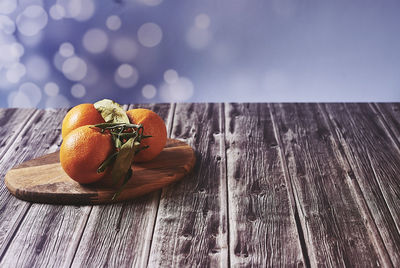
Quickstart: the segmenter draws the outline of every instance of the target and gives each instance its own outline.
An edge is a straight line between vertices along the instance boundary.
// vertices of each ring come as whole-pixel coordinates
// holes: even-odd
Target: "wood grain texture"
[[[60,122],[66,111],[67,110],[40,110],[30,115],[24,113],[24,108],[20,111],[28,120],[15,138],[15,142],[9,147],[0,160],[0,166],[2,178],[1,183],[1,201],[2,207],[0,211],[0,216],[2,220],[0,222],[0,240],[1,238],[0,256],[2,256],[19,225],[29,208],[30,204],[19,200],[12,196],[5,187],[3,179],[6,172],[11,167],[20,163],[26,159],[30,159],[45,153],[53,151],[58,148],[60,141]]]
[[[230,258],[232,266],[245,267],[253,266],[260,267],[305,266],[302,254],[299,236],[297,232],[295,219],[291,204],[281,161],[279,155],[279,146],[275,136],[269,108],[267,104],[254,104],[226,104],[225,112],[226,120],[226,134],[229,218],[230,242]]]
[[[382,115],[391,132],[393,137],[398,140],[397,141],[397,145],[399,148],[400,140],[400,103],[379,103],[374,105],[379,111]]]
[[[225,154],[223,147],[224,142],[223,135],[223,127],[221,119],[221,105],[215,104],[177,104],[173,124],[172,137],[181,139],[189,143],[196,151],[197,161],[193,175],[175,184],[163,189],[148,263],[149,267],[228,267],[228,261],[226,191]]]
[[[390,132],[382,121],[382,117],[368,104],[333,104],[325,106],[331,120],[335,127],[347,158],[353,170],[358,183],[373,217],[392,262],[395,267],[400,267],[400,236],[399,232],[400,228],[400,157],[399,149]]]
[[[383,264],[370,238],[368,229],[365,225],[356,200],[349,185],[349,176],[345,161],[330,130],[329,125],[316,104],[275,104],[274,109],[274,116],[284,151],[284,155],[288,170],[295,194],[296,201],[309,255],[311,266],[332,266],[336,267],[351,266],[364,267],[379,266]]]
[[[137,197],[160,189],[171,183],[181,179],[186,175],[191,172],[195,162],[195,158],[193,149],[185,143],[178,140],[168,139],[165,148],[156,158],[149,162],[134,164],[132,167],[133,173],[132,177],[126,185],[118,197],[113,202],[112,198],[119,186],[112,186],[112,182],[110,177],[105,178],[98,182],[87,185],[82,185],[73,180],[65,173],[60,164],[58,151],[36,159],[31,160],[11,169],[5,176],[5,182],[7,187],[13,195],[23,200],[42,203],[72,205],[78,204],[85,205],[99,204],[126,201]]]
[[[8,149],[10,145],[14,142],[16,138],[20,133],[33,114],[37,111],[33,109],[17,109],[0,109],[0,160]]]
[[[0,267],[69,267],[76,250],[79,239],[84,227],[91,207],[58,206],[42,204],[33,204],[30,208],[26,215],[0,263]]]
[[[145,267],[147,264],[152,235],[160,197],[160,190],[128,203],[122,203],[103,206],[95,206],[91,212],[90,216],[71,267]],[[174,105],[166,104],[131,105],[129,109],[138,107],[151,109],[161,116],[166,123],[168,133],[170,133],[174,109]]]
[[[303,249],[312,266],[398,267],[400,247],[399,223],[400,193],[399,104],[276,104],[272,105],[244,104],[221,105],[217,104],[178,104],[176,109],[168,104],[145,105],[156,111],[173,127],[172,136],[187,141],[196,148],[199,160],[192,175],[163,190],[160,204],[161,190],[131,202],[92,207],[58,206],[23,202],[10,195],[2,181],[0,187],[0,267],[120,267],[219,266],[278,266],[309,265],[292,245],[278,240],[278,234],[289,242],[292,233],[285,233],[284,228],[293,229],[293,211],[286,211],[286,202],[292,202],[300,239],[304,238]],[[0,175],[4,176],[9,169],[25,160],[56,151],[60,144],[60,123],[66,110],[0,109]],[[266,129],[249,128],[248,134],[238,126],[262,124]],[[279,172],[278,165],[283,165],[284,171]],[[283,174],[285,187],[280,187]],[[258,167],[256,159],[262,159]],[[275,141],[272,130],[277,134]],[[224,138],[226,132],[226,149]]]
[[[12,145],[17,146],[17,137],[27,128],[27,124],[37,112],[33,109],[0,109],[0,185],[0,258],[17,225],[15,224],[20,215],[18,212],[22,209],[26,208],[24,202],[9,202],[10,195],[6,189],[3,178],[7,171],[15,163],[8,161],[5,155]],[[15,211],[16,213],[10,213]]]

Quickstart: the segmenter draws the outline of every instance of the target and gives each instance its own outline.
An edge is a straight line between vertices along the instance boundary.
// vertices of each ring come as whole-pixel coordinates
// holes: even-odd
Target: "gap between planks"
[[[159,210],[159,209],[162,193],[165,189],[162,189],[158,191],[157,204],[157,206],[155,214],[153,218],[153,222],[151,232],[151,237],[150,242],[148,248],[146,252],[147,256],[144,258],[146,261],[146,267],[148,267],[150,259],[150,253],[153,242],[155,227],[156,229],[156,222]],[[172,131],[176,107],[176,103],[172,103],[170,109],[167,125],[169,128],[167,134],[168,132],[168,136],[170,139]],[[150,232],[150,230],[147,231]]]
[[[220,130],[221,126],[220,118],[221,104],[179,104],[176,109],[172,134],[176,138],[183,139],[193,146],[197,153],[202,155],[198,159],[194,172],[190,177],[170,187],[166,187],[163,191],[156,223],[152,246],[150,252],[149,267],[171,265],[179,266],[192,264],[199,266],[206,265],[228,267],[226,233],[226,203],[222,192],[225,187],[225,173],[224,152],[220,152],[223,135]],[[219,143],[217,147],[213,145]]]
[[[28,212],[32,205],[32,203],[21,201],[12,197],[11,202],[21,202],[21,208],[19,208],[19,214],[17,218],[8,232],[8,234],[4,240],[2,247],[0,249],[0,260],[1,262],[10,245],[12,241],[19,229]],[[8,147],[1,155],[1,160],[5,159],[9,153],[11,155],[10,149],[15,147],[18,142],[19,142],[23,135],[27,133],[27,129],[32,127],[39,117],[40,118],[49,110],[35,110],[31,116],[27,118],[22,127],[16,132],[17,134],[13,136],[13,141]],[[8,192],[3,181],[2,187],[2,191],[6,192],[11,196]],[[12,168],[11,166],[8,168]]]
[[[220,126],[221,132],[223,136],[223,141],[220,146],[220,151],[224,153],[225,161],[225,165],[221,166],[221,169],[224,168],[224,170],[221,170],[222,178],[223,176],[225,180],[224,189],[226,193],[222,198],[225,198],[226,219],[227,233],[226,242],[227,240],[227,259],[228,267],[231,267],[230,246],[231,241],[230,240],[230,226],[229,222],[230,216],[230,202],[229,204],[230,197],[228,189],[229,189],[228,178],[228,171],[227,173],[228,167],[227,155],[226,144],[227,140],[226,139],[226,113],[227,115],[226,107],[229,103],[222,103],[220,106]]]
[[[275,113],[275,109],[272,104],[267,104],[270,110],[270,114],[275,136],[278,143],[279,157],[280,155],[282,169],[284,173],[285,182],[288,187],[288,193],[290,204],[291,209],[293,214],[295,218],[296,228],[299,236],[300,244],[303,256],[304,262],[306,267],[311,267],[310,260],[309,252],[306,241],[304,235],[304,231],[302,226],[306,226],[305,225],[304,219],[299,217],[299,208],[302,209],[298,204],[299,201],[297,195],[295,194],[294,187],[292,183],[292,178],[291,180],[286,160],[284,156],[284,149],[279,131],[276,124]]]
[[[155,193],[148,204],[150,210],[147,216],[148,222],[146,225],[146,229],[144,232],[143,247],[141,245],[139,254],[136,254],[131,265],[135,266],[146,267],[148,260],[157,214],[161,194],[161,190],[159,190],[157,196]],[[94,226],[90,226],[89,222],[93,225],[96,221],[96,217],[100,217],[97,214],[108,213],[109,206],[101,206],[93,209],[91,214],[88,218],[84,229],[81,234],[80,242],[76,249],[74,257],[71,261],[70,267],[80,266],[84,264],[86,260],[82,259],[82,255],[77,252],[81,246],[85,247],[85,244],[91,241],[96,243],[97,237],[90,237],[93,235],[89,229]],[[120,208],[115,226],[118,234],[120,229],[123,233],[124,231],[121,226],[122,224],[126,224],[125,214],[134,211],[128,207],[136,204],[119,203],[119,204],[112,205],[116,208]],[[175,103],[170,103],[169,105],[168,114],[166,118],[167,132],[168,136],[170,136],[175,110]],[[124,110],[142,107],[155,110],[156,104],[149,104],[145,105],[136,105],[124,106]],[[107,256],[113,253],[111,249],[108,249]],[[84,254],[89,254],[92,252],[88,252]],[[137,258],[135,258],[136,256],[141,256]]]
[[[360,209],[361,214],[365,220],[366,226],[370,237],[378,252],[383,263],[387,266],[394,266],[391,260],[378,228],[367,203],[364,195],[358,183],[358,179],[356,177],[354,173],[353,168],[345,152],[335,129],[336,129],[332,121],[328,115],[328,111],[321,106],[321,104],[318,104],[318,108],[321,112],[327,123],[334,138],[336,145],[339,149],[340,156],[344,160],[346,165],[347,165],[351,171],[346,173],[347,179],[349,183],[352,192]]]
[[[329,124],[330,120],[327,120],[326,114],[323,113],[323,118],[324,124],[328,124],[328,129],[332,136],[333,140],[331,140],[333,147],[336,152],[338,164],[342,163],[340,168],[344,171],[349,171],[348,167],[352,166],[344,160],[344,155],[342,151],[337,151],[340,147],[341,143],[340,143],[332,130],[331,124]],[[374,240],[375,238],[370,237],[371,233],[369,227],[370,226],[365,226],[365,233],[371,240],[373,247],[378,254],[378,259],[380,259],[383,264],[386,264],[386,266],[391,266],[390,260],[387,256],[387,252],[384,251],[382,255],[381,248],[376,249],[376,244]],[[313,266],[317,265],[316,252],[315,246],[311,238],[310,238],[312,234],[307,234],[308,239],[304,238],[306,243],[304,244],[307,246],[311,264]],[[298,196],[299,189],[296,189],[296,185],[292,185],[294,186],[293,190],[297,208],[298,211],[303,213],[300,218],[303,230],[308,232],[308,225],[305,218],[303,217],[307,216],[300,205],[300,200]],[[358,210],[362,210],[356,197],[354,197],[354,190],[350,184],[348,187],[353,196],[353,200],[356,200],[355,206],[358,207]],[[289,167],[287,162],[284,168],[289,169]],[[361,215],[366,211],[360,211]],[[318,106],[317,111],[321,110]],[[347,181],[348,185],[352,182]],[[291,181],[292,180],[290,176],[288,177]],[[289,175],[291,174],[288,169],[288,171]],[[276,118],[274,120],[276,123]],[[348,181],[349,178],[346,177]],[[298,114],[298,111],[295,112]]]
[[[0,248],[0,261],[1,261],[11,242],[26,215],[32,203],[27,203],[23,202],[20,214],[13,225],[13,227],[9,230],[8,234],[5,239],[2,246]],[[7,156],[8,149],[10,149],[13,145],[17,143],[17,138],[24,133],[25,129],[29,128],[31,124],[35,121],[38,115],[39,111],[35,110],[31,117],[27,117],[27,118],[22,125],[22,127],[15,131],[15,133],[12,137],[12,141],[4,148],[0,155],[0,159],[3,160],[5,156]],[[4,189],[2,190],[7,191],[3,180],[2,185]],[[13,167],[8,167],[11,168]]]

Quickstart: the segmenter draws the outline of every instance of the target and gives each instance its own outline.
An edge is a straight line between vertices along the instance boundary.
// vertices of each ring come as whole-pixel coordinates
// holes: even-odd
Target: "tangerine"
[[[101,115],[96,109],[93,104],[88,103],[84,103],[76,106],[71,109],[66,115],[63,120],[62,127],[62,138],[64,138],[73,130],[79,127],[87,125],[91,125],[98,124],[106,122]]]
[[[97,170],[100,166],[111,154],[115,152],[115,148],[112,142],[111,134],[107,132],[102,132],[98,129],[87,126],[82,126],[71,131],[63,140],[60,150],[60,159],[61,165],[64,170],[71,178],[80,183],[85,184],[97,181],[108,175],[111,170],[111,166],[107,167],[105,171],[101,173],[97,173]]]
[[[127,115],[131,123],[138,124],[142,124],[143,128],[143,135],[149,135],[152,137],[142,139],[141,144],[143,146],[150,146],[146,149],[141,151],[135,155],[134,160],[136,162],[144,162],[149,161],[155,158],[162,151],[165,146],[167,139],[167,132],[165,124],[162,118],[157,114],[151,110],[145,109],[139,108],[141,109],[132,109],[127,111]]]

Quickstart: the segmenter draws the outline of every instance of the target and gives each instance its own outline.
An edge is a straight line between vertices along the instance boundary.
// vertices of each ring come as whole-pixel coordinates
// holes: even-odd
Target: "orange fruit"
[[[91,125],[103,123],[105,122],[101,115],[96,109],[93,104],[88,103],[84,103],[76,106],[71,109],[66,115],[63,120],[62,127],[62,138],[64,138],[73,130],[79,127],[87,125]]]
[[[83,126],[71,131],[63,140],[60,150],[60,159],[61,165],[64,170],[71,178],[80,183],[85,184],[97,181],[108,175],[111,170],[111,165],[105,171],[101,173],[96,173],[99,167],[111,154],[115,152],[115,148],[112,142],[111,134],[106,132],[103,133],[98,129],[87,126]]]
[[[134,161],[139,162],[144,162],[149,161],[155,158],[163,149],[166,143],[167,137],[167,133],[165,124],[162,118],[154,112],[150,110],[146,109],[132,109],[126,112],[131,123],[138,124],[142,124],[144,130],[143,134],[152,136],[153,137],[146,138],[141,141],[141,146],[149,146],[149,148],[141,151],[134,157]]]

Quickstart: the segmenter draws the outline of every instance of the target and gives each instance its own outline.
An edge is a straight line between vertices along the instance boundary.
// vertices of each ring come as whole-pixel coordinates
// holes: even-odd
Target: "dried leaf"
[[[135,152],[134,148],[133,148],[135,140],[135,138],[130,138],[127,142],[122,145],[119,151],[112,170],[112,180],[114,184],[123,178],[127,173],[131,167],[131,165]]]
[[[101,115],[106,122],[109,123],[126,123],[130,124],[129,119],[125,112],[119,104],[111,100],[107,99],[104,99],[95,103],[94,102],[94,106]]]

